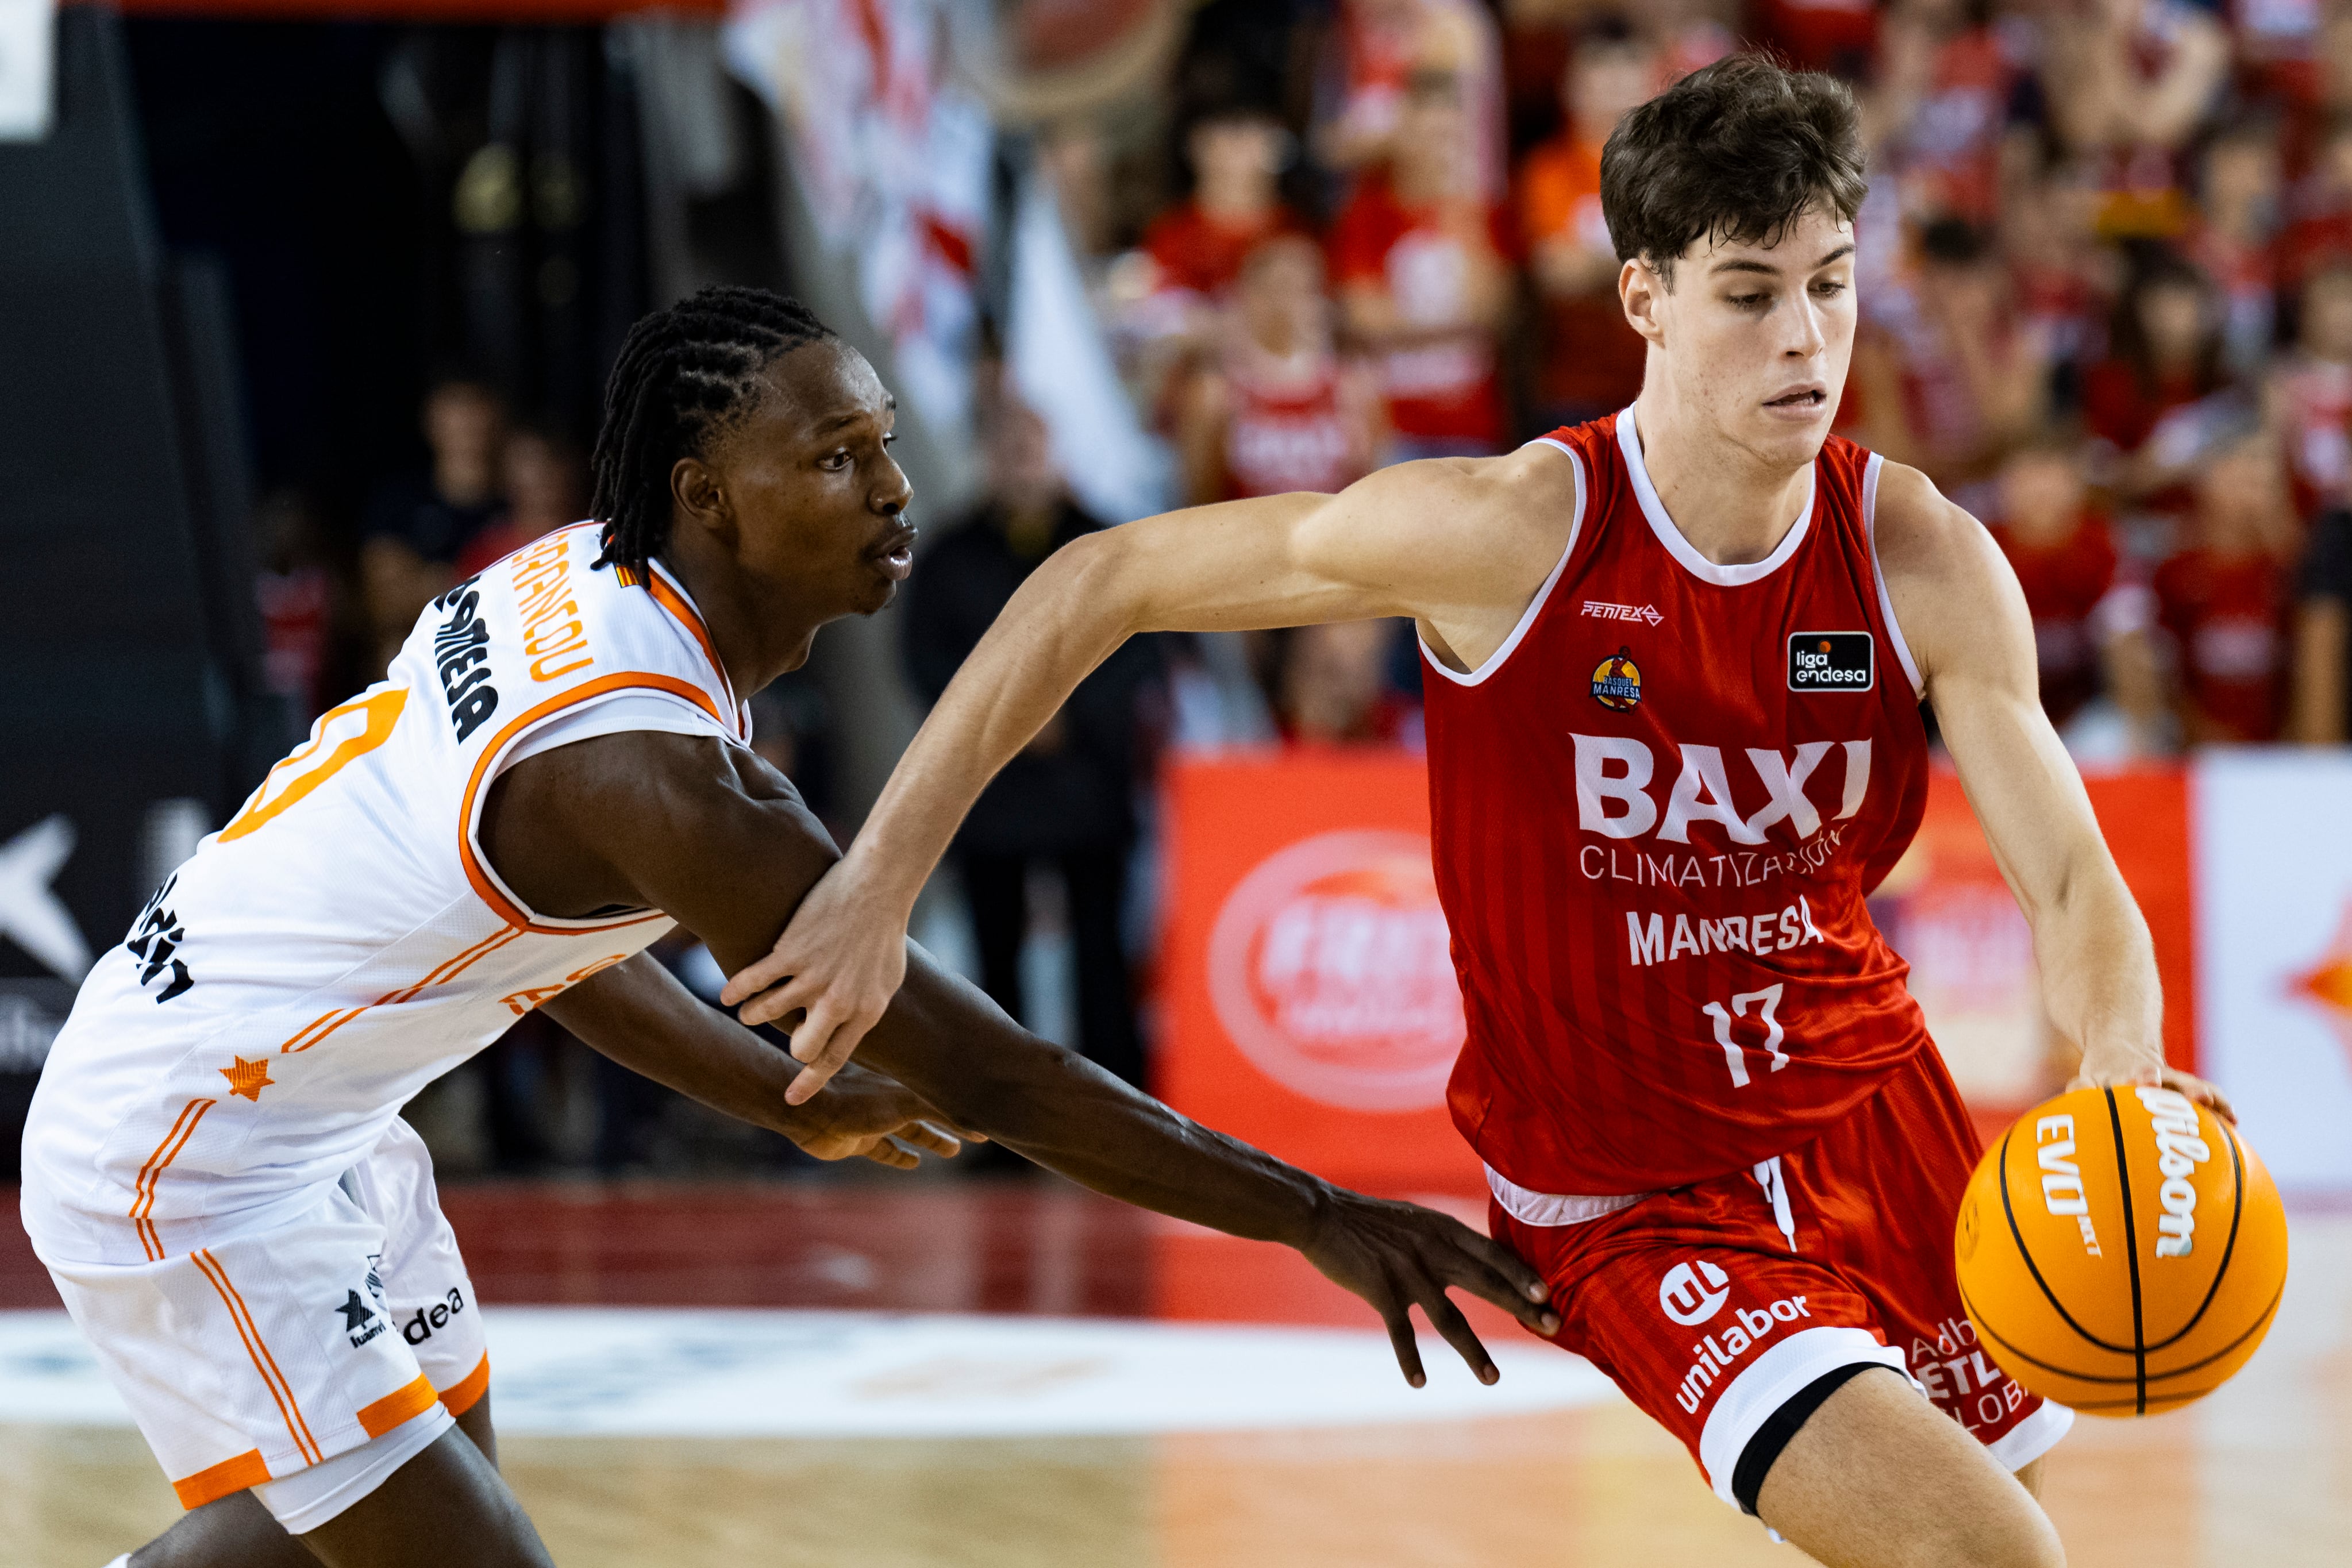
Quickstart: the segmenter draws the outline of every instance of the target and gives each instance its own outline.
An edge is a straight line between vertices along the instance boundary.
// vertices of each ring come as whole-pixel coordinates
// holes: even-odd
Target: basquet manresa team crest
[[[1641,673],[1632,657],[1628,648],[1621,647],[1617,653],[1601,661],[1593,673],[1591,688],[1592,696],[1607,708],[1621,712],[1630,711],[1639,705],[1643,695]]]
[[[1208,986],[1218,1019],[1244,1057],[1274,1081],[1312,1100],[1347,1109],[1395,1112],[1438,1106],[1467,1030],[1424,834],[1361,829],[1326,833],[1294,843],[1264,860],[1234,886],[1216,915],[1208,943]]]

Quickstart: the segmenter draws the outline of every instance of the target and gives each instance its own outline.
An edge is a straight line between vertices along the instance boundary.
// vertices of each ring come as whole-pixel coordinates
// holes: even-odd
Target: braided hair
[[[760,394],[759,376],[774,360],[803,345],[837,337],[800,302],[762,288],[713,285],[670,307],[640,319],[626,336],[608,382],[604,414],[593,457],[594,481],[591,517],[604,525],[597,567],[613,565],[639,585],[650,585],[649,560],[667,546],[672,519],[670,474],[679,458],[706,455],[710,440],[750,410]]]

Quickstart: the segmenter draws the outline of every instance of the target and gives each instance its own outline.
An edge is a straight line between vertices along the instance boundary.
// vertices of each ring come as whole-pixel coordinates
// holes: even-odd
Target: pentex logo
[[[1394,831],[1349,831],[1306,838],[1266,858],[1237,883],[1216,915],[1208,946],[1209,991],[1218,1019],[1243,1055],[1270,1079],[1321,1103],[1356,1110],[1404,1111],[1438,1106],[1467,1030],[1444,916],[1438,902],[1426,835]]]
[[[1591,687],[1592,696],[1605,707],[1620,712],[1630,711],[1640,704],[1643,695],[1641,674],[1626,648],[1621,647],[1617,654],[1601,662],[1593,672]]]
[[[1654,628],[1662,622],[1664,616],[1654,605],[1634,606],[1587,600],[1582,605],[1580,614],[1585,617],[1603,620],[1642,622]]]
[[[1705,1322],[1717,1313],[1727,1298],[1728,1275],[1711,1261],[1697,1260],[1696,1265],[1688,1261],[1677,1264],[1663,1277],[1659,1289],[1659,1304],[1667,1316],[1678,1324],[1691,1326]]]

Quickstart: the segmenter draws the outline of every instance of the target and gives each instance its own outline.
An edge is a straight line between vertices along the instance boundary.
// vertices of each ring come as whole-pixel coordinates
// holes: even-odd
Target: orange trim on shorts
[[[440,1393],[441,1401],[454,1417],[461,1416],[475,1406],[488,1391],[489,1377],[489,1360],[486,1352],[471,1373],[455,1385]]]
[[[134,1201],[127,1215],[132,1221],[149,1261],[161,1261],[165,1254],[150,1217],[155,1202],[155,1188],[161,1176],[190,1140],[204,1115],[218,1101],[209,1098],[194,1098],[184,1105],[170,1129],[139,1172],[134,1189]]]
[[[272,1478],[257,1448],[171,1483],[183,1509],[191,1511],[226,1496],[268,1481]]]
[[[223,1301],[256,1368],[278,1406],[298,1450],[309,1465],[321,1463],[325,1457],[303,1418],[289,1385],[264,1342],[248,1309],[215,1255],[200,1248],[190,1256]]]
[[[518,934],[524,931],[566,936],[619,928],[668,916],[658,912],[593,925],[551,925],[537,924],[490,881],[477,859],[471,837],[475,801],[499,756],[522,730],[568,707],[611,692],[630,688],[660,690],[689,700],[733,735],[735,726],[717,710],[707,692],[683,679],[637,671],[598,677],[534,706],[509,723],[480,753],[462,798],[459,817],[459,852],[466,874],[477,895]]]
[[[439,1396],[427,1377],[421,1374],[409,1384],[356,1411],[356,1418],[370,1438],[379,1437],[411,1419],[433,1408],[439,1401]]]

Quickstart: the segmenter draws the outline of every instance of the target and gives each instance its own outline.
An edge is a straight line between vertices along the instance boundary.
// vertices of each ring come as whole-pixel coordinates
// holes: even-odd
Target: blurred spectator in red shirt
[[[2053,725],[2063,726],[2101,692],[2103,656],[2111,628],[2119,559],[2107,518],[2091,506],[2080,443],[2070,432],[2053,432],[2016,449],[2004,464],[2000,479],[1998,520],[1989,526],[2022,587],[2034,628],[2041,700]]]
[[[500,465],[507,507],[460,550],[456,566],[459,578],[469,577],[546,534],[582,520],[585,499],[579,452],[566,438],[548,426],[532,423],[518,428],[505,441]]]
[[[432,457],[429,471],[383,485],[370,501],[360,557],[362,594],[374,645],[376,674],[386,667],[427,603],[457,580],[456,561],[462,549],[498,510],[499,460],[505,434],[505,409],[496,392],[468,378],[446,378],[431,386],[424,401],[420,424]]]
[[[1370,170],[1393,159],[1410,139],[1406,105],[1416,76],[1442,74],[1454,78],[1464,119],[1462,143],[1470,188],[1487,199],[1499,198],[1505,186],[1504,111],[1499,49],[1494,22],[1478,0],[1340,0],[1330,57],[1326,62],[1315,141],[1319,162],[1337,171]]]
[[[1879,28],[1876,71],[1868,100],[1871,139],[1882,152],[1873,162],[1898,174],[1906,211],[1933,217],[1956,217],[1988,227],[2000,216],[2000,152],[2019,71],[1983,17],[1979,0],[1895,0]]]
[[[2165,510],[2184,509],[2189,497],[2176,486],[2185,452],[2145,451],[2163,417],[2213,394],[2224,382],[2221,306],[2211,281],[2201,270],[2168,248],[2148,248],[2113,314],[2110,355],[2085,373],[2081,405],[2087,428],[2121,463],[2116,488],[2128,498]]]
[[[2044,340],[2054,363],[2071,368],[2077,386],[2081,371],[2105,354],[2112,257],[2095,240],[2096,191],[2074,172],[2062,169],[2011,183],[2003,202],[1999,241],[2011,274],[2019,319]]]
[[[2110,238],[2171,237],[2185,230],[2191,211],[2179,159],[2225,83],[2231,61],[2227,37],[2209,11],[2186,0],[2069,0],[2047,15],[2039,72],[2053,128],[2067,148],[2099,159],[2104,196],[2100,230]]]
[[[1600,182],[1601,150],[1621,118],[1654,93],[1656,49],[1618,23],[1589,29],[1580,40],[1560,90],[1569,120],[1559,135],[1529,152],[1519,168],[1517,194],[1519,234],[1543,307],[1542,337],[1536,382],[1540,427],[1574,424],[1613,412],[1632,402],[1642,387],[1645,352],[1643,341],[1626,321],[1615,285],[1622,267],[1601,211]]]
[[[2048,407],[2051,358],[2047,340],[2014,307],[2010,277],[1979,230],[1958,219],[1931,223],[1922,239],[1919,272],[1905,298],[1908,306],[1856,342],[1854,366],[1874,445],[1895,458],[1920,466],[1948,490],[1987,480],[2008,445],[2034,427]]]
[[[1419,713],[1412,704],[1387,684],[1391,649],[1403,633],[1407,623],[1391,620],[1370,620],[1299,627],[1285,634],[1277,655],[1276,716],[1280,737],[1287,745],[1307,747],[1413,745],[1419,734]]]
[[[1413,77],[1401,114],[1396,151],[1384,173],[1367,176],[1336,225],[1329,244],[1346,324],[1351,335],[1377,354],[1396,458],[1486,454],[1498,449],[1506,434],[1495,338],[1509,305],[1512,281],[1506,258],[1508,242],[1500,212],[1479,193],[1457,77],[1428,71]]]
[[[2188,743],[2267,742],[2278,738],[2284,716],[2288,670],[2286,629],[2289,585],[2287,566],[2294,528],[2275,437],[2268,427],[2250,419],[2218,437],[2198,466],[2189,545],[2160,564],[2154,578],[2158,623],[2169,640],[2176,706]]]
[[[1156,287],[1189,296],[1188,304],[1205,307],[1218,299],[1239,274],[1244,256],[1262,240],[1276,233],[1301,232],[1297,218],[1279,197],[1278,176],[1293,152],[1293,137],[1270,110],[1243,104],[1205,114],[1187,133],[1184,144],[1194,181],[1192,194],[1155,218],[1144,235],[1142,247],[1154,265]]]
[[[2258,371],[2270,353],[2275,330],[2283,190],[2279,133],[2275,122],[2264,120],[2242,122],[2220,133],[2203,151],[2200,178],[2200,216],[2186,245],[2187,254],[2202,267],[2220,290],[2222,314],[2223,361],[2232,374]]]
[[[1739,7],[1730,0],[1645,0],[1644,4],[1629,8],[1629,19],[1652,45],[1657,57],[1654,90],[1659,92],[1688,75],[1731,54],[1740,46],[1720,12],[1736,15]]]
[[[2305,279],[2299,293],[2295,348],[2273,369],[2269,391],[2271,411],[2284,441],[2294,497],[2299,514],[2308,518],[2326,507],[2344,505],[2352,476],[2352,258],[2324,267]]]
[[[1379,390],[1366,368],[1343,360],[1335,348],[1323,259],[1311,239],[1286,235],[1264,241],[1244,262],[1217,365],[1193,379],[1181,430],[1188,487],[1192,504],[1300,491],[1335,493],[1370,471],[1376,460],[1383,434]]]
[[[1751,13],[1759,35],[1799,68],[1838,75],[1851,81],[1869,77],[1874,46],[1882,36],[1882,13],[1868,0],[1759,0]],[[1891,8],[1883,21],[1894,20]]]

